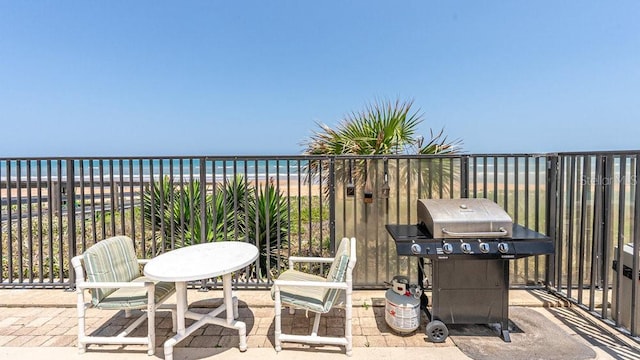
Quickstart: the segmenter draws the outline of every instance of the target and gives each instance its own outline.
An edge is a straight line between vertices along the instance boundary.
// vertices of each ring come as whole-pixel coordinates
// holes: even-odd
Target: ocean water
[[[208,179],[214,178],[218,180],[231,177],[238,174],[250,179],[263,179],[279,177],[295,178],[306,174],[307,160],[226,160],[206,161],[203,165],[199,159],[95,159],[74,160],[74,174],[76,178],[83,177],[88,179],[92,177],[96,180],[100,177],[107,179],[111,177],[130,179],[147,179],[151,177],[158,178],[166,176],[172,176],[177,179],[181,177],[186,179],[199,177],[202,165]],[[67,173],[67,161],[57,160],[1,160],[0,165],[0,179],[4,180],[8,177],[15,180],[18,176],[22,179],[47,179],[50,173],[53,179],[66,179]]]
[[[74,160],[74,175],[76,179],[83,178],[89,180],[92,176],[95,182],[101,179],[119,178],[141,180],[157,179],[166,176],[171,176],[175,179],[199,178],[202,168],[208,181],[227,179],[237,174],[244,176],[247,180],[286,179],[294,180],[307,177],[309,160],[299,158],[289,159],[239,159],[233,158],[205,160],[203,164],[199,158],[174,158],[168,159],[154,158],[116,159],[90,159]],[[516,178],[523,179],[527,176],[532,182],[536,175],[536,163],[538,167],[537,176],[545,176],[547,164],[545,157],[511,156],[472,156],[469,160],[469,177],[493,181],[513,183]],[[4,181],[8,178],[15,181],[18,177],[22,180],[30,179],[34,181],[38,179],[47,180],[50,174],[52,180],[67,179],[67,160],[35,160],[31,159],[16,160],[0,159],[0,181]],[[614,159],[613,170],[615,175],[619,173],[621,165],[620,159]],[[596,167],[596,156],[587,157],[592,173]],[[627,158],[625,164],[627,173],[635,164],[635,159]],[[578,158],[576,164],[579,169],[583,163],[582,158]],[[454,159],[454,166],[460,166],[459,159]]]

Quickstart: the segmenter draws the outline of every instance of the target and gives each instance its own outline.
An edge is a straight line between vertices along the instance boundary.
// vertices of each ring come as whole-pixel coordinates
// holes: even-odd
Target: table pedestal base
[[[196,330],[201,327],[208,324],[212,324],[230,328],[237,329],[239,333],[239,349],[242,353],[247,350],[246,333],[246,324],[241,321],[237,321],[238,315],[238,302],[237,297],[232,296],[231,287],[231,275],[226,273],[223,278],[224,303],[209,313],[203,314],[187,310],[186,282],[176,282],[177,306],[177,311],[178,315],[177,322],[177,334],[164,342],[164,350],[165,360],[173,360],[173,349],[176,344],[186,338]],[[197,321],[185,329],[185,317]],[[216,317],[221,313],[226,310],[226,318]]]

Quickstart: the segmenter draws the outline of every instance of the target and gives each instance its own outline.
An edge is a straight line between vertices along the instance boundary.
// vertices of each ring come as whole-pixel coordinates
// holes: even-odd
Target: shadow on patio
[[[384,319],[384,307],[380,300],[383,291],[355,291],[354,300],[354,358],[379,358],[414,355],[418,352],[432,355],[436,358],[517,359],[636,359],[640,357],[637,344],[596,319],[573,307],[565,307],[565,302],[543,291],[512,290],[510,312],[512,343],[505,343],[490,325],[451,325],[450,335],[444,343],[436,344],[428,341],[424,334],[425,316],[419,329],[407,335],[398,335],[389,328]],[[0,355],[6,358],[16,355],[38,358],[40,352],[44,358],[51,359],[51,354],[63,354],[81,359],[92,359],[106,356],[128,358],[148,358],[143,346],[94,345],[89,347],[86,354],[78,355],[75,347],[77,326],[74,293],[60,290],[40,290],[6,289],[0,291]],[[249,352],[261,358],[275,358],[274,341],[274,311],[269,291],[238,291],[240,319],[247,324]],[[214,325],[207,325],[176,346],[176,358],[221,358],[239,356],[237,332]],[[89,309],[88,325],[93,331],[112,334],[122,329],[127,322],[123,312]],[[286,343],[278,358],[324,356],[346,358],[343,348],[331,346],[313,346]],[[218,305],[222,293],[216,290],[204,292],[189,289],[190,307],[207,309]],[[283,310],[283,324],[295,333],[307,333],[313,321],[299,310],[294,316]],[[322,318],[319,334],[333,334],[343,331],[343,314],[341,310],[334,310]],[[159,312],[157,324],[157,357],[162,357],[162,343],[171,336],[171,320],[168,312]]]

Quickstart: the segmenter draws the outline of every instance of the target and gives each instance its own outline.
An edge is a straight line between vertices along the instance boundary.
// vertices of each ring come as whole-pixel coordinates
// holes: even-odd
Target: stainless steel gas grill
[[[508,320],[509,260],[538,255],[554,253],[553,241],[548,237],[535,231],[513,223],[508,214],[495,203],[487,199],[419,199],[418,204],[418,225],[389,224],[385,227],[395,241],[398,255],[419,257],[418,282],[422,286],[424,277],[424,258],[432,261],[432,297],[431,312],[427,308],[428,300],[424,292],[420,305],[430,319],[425,331],[431,341],[443,342],[449,334],[446,324],[498,324],[503,339],[509,343]]]

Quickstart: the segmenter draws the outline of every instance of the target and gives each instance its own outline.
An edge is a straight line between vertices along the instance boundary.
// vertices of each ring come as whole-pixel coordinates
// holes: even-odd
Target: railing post
[[[546,197],[546,204],[547,202],[545,218],[546,233],[554,242],[556,249],[559,245],[559,242],[556,236],[558,223],[557,219],[558,205],[559,207],[558,198],[558,154],[547,156]],[[554,280],[555,278],[555,254],[545,256],[547,257],[546,261],[545,284],[546,288],[555,286]]]
[[[328,199],[329,203],[329,224],[330,248],[332,251],[335,249],[336,227],[336,217],[335,194],[335,163],[337,157],[333,156],[328,159],[329,163],[329,172],[328,177],[329,185],[328,183],[329,189]],[[322,181],[320,178],[320,182]],[[322,194],[319,195],[322,196]]]
[[[469,155],[461,156],[460,170],[461,192],[461,198],[469,198],[469,172],[470,174],[469,168],[470,164],[469,159]]]
[[[75,290],[75,285],[76,281],[75,276],[75,272],[70,265],[71,264],[71,260],[77,253],[77,244],[75,220],[75,173],[74,169],[75,161],[72,159],[66,159],[66,187],[65,185],[66,192],[67,216],[67,236],[69,243],[69,257],[67,260],[68,264],[61,267],[69,270],[69,275],[70,283],[69,290]]]
[[[640,184],[637,179],[640,179],[640,154],[635,156],[635,172],[631,179],[631,189],[633,189],[634,194],[633,199],[634,203],[633,224],[633,237],[632,241],[633,245],[632,264],[632,274],[638,274],[640,270],[640,188]],[[631,281],[631,304],[630,331],[632,336],[638,336],[640,329],[637,328],[637,318],[639,291],[638,281]],[[618,266],[619,271],[623,268],[621,259],[619,259]],[[618,310],[620,307],[618,304]]]
[[[608,277],[608,270],[609,248],[611,242],[612,230],[612,211],[611,207],[612,205],[613,187],[614,171],[613,167],[614,163],[612,155],[608,155],[603,158],[603,175],[602,179],[603,193],[602,210],[603,208],[601,247],[599,252],[601,255],[599,260],[600,278],[601,286],[603,290],[602,295],[602,312],[601,317],[606,318],[607,316],[608,306],[605,305],[608,303],[609,282]]]
[[[594,185],[594,211],[592,227],[593,238],[591,252],[591,267],[590,272],[591,278],[589,304],[589,311],[595,311],[595,296],[596,290],[601,288],[600,278],[602,274],[599,270],[600,266],[602,246],[603,228],[604,215],[603,211],[606,205],[603,204],[604,196],[603,182],[604,178],[605,157],[601,155],[596,156]]]
[[[199,159],[200,165],[199,167],[200,189],[200,243],[204,243],[208,242],[206,235],[208,232],[207,226],[206,211],[206,158],[203,157]],[[214,190],[215,188],[215,179],[214,177],[213,182]],[[215,233],[214,236],[215,239]]]
[[[58,176],[58,180],[53,183],[52,190],[49,195],[51,202],[51,207],[55,216],[61,216],[64,210],[68,205],[66,200],[67,194],[66,184],[62,181],[61,176]]]

